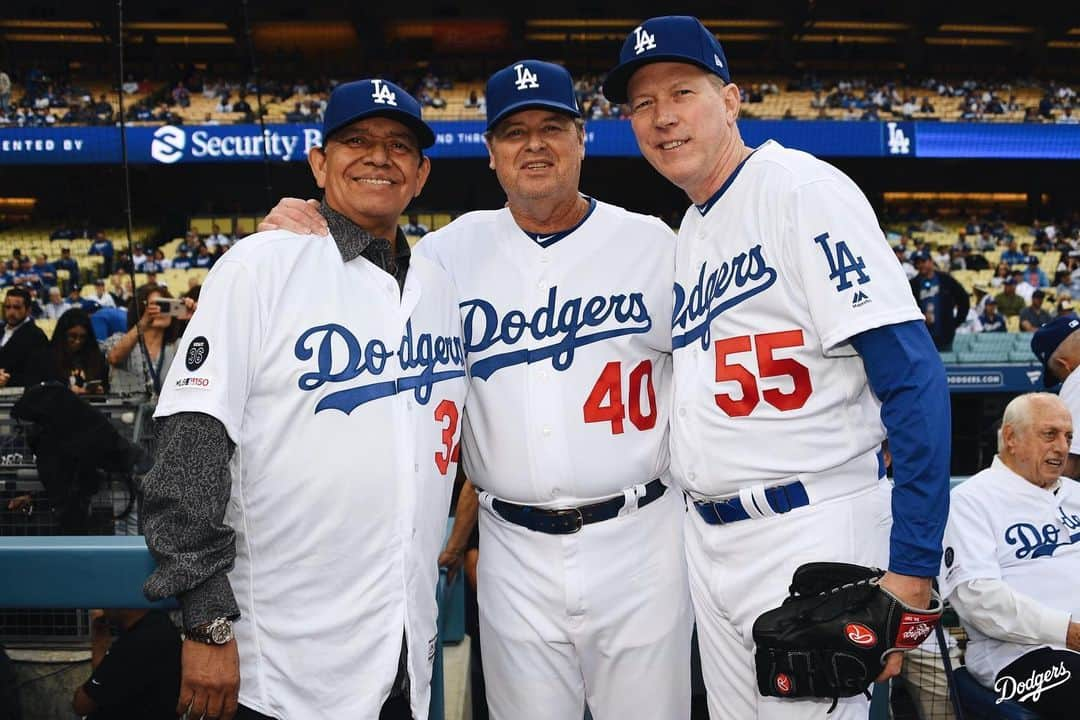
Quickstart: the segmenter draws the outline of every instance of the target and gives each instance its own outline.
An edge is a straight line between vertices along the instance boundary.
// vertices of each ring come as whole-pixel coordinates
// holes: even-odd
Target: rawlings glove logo
[[[862,647],[873,647],[877,642],[877,638],[874,632],[865,626],[857,623],[850,623],[845,626],[845,634],[848,640],[857,646]]]

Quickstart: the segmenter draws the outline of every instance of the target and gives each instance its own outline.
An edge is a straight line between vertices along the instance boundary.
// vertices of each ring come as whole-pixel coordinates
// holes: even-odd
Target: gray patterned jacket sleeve
[[[239,611],[226,574],[233,566],[235,555],[235,532],[223,522],[231,491],[231,481],[228,464],[235,447],[221,422],[203,413],[185,412],[164,418],[159,422],[156,462],[144,480],[142,514],[146,543],[159,565],[144,584],[144,592],[150,600],[177,596],[182,607],[185,628],[191,628],[220,617],[238,617]]]

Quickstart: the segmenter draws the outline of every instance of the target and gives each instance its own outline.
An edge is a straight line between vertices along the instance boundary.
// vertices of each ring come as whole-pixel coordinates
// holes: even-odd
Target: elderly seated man
[[[1046,717],[1076,717],[1080,690],[1080,640],[1080,484],[1061,476],[1073,433],[1071,416],[1059,397],[1046,393],[1031,393],[1016,398],[1006,407],[998,437],[998,454],[989,467],[953,489],[944,545],[941,592],[953,605],[970,637],[965,659],[969,673],[984,686],[994,689],[999,699],[1019,701]]]

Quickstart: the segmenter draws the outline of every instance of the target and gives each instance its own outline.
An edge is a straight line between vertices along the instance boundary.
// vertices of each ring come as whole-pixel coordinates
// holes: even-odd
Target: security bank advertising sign
[[[738,123],[744,140],[753,147],[773,138],[784,145],[825,157],[877,157],[881,158],[950,157],[1080,159],[1080,125],[1017,125],[998,123],[875,122],[743,120]],[[169,165],[200,163],[273,162],[305,162],[309,150],[322,144],[321,127],[314,124],[267,124],[265,129],[253,124],[240,125],[138,126],[126,128],[129,161],[136,164]],[[8,128],[0,128],[0,166],[44,164],[116,164],[122,160],[119,127]],[[426,153],[434,158],[488,158],[483,138],[484,124],[481,120],[431,122],[437,141]],[[641,157],[628,121],[622,120],[599,120],[586,123],[586,144],[590,157]]]

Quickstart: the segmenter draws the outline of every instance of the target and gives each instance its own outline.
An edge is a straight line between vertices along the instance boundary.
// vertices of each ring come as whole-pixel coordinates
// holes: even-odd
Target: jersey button
[[[414,464],[414,472],[419,472],[419,464]]]
[[[679,417],[686,417],[687,412],[685,408],[679,408],[678,413]]]
[[[544,426],[542,430],[542,434],[546,437],[546,436],[550,436],[552,432],[552,430],[550,426]]]
[[[687,476],[690,481],[692,481],[696,480],[696,473],[694,472],[689,472]]]
[[[550,494],[552,498],[555,498],[562,494],[561,488],[556,487],[552,489]]]

